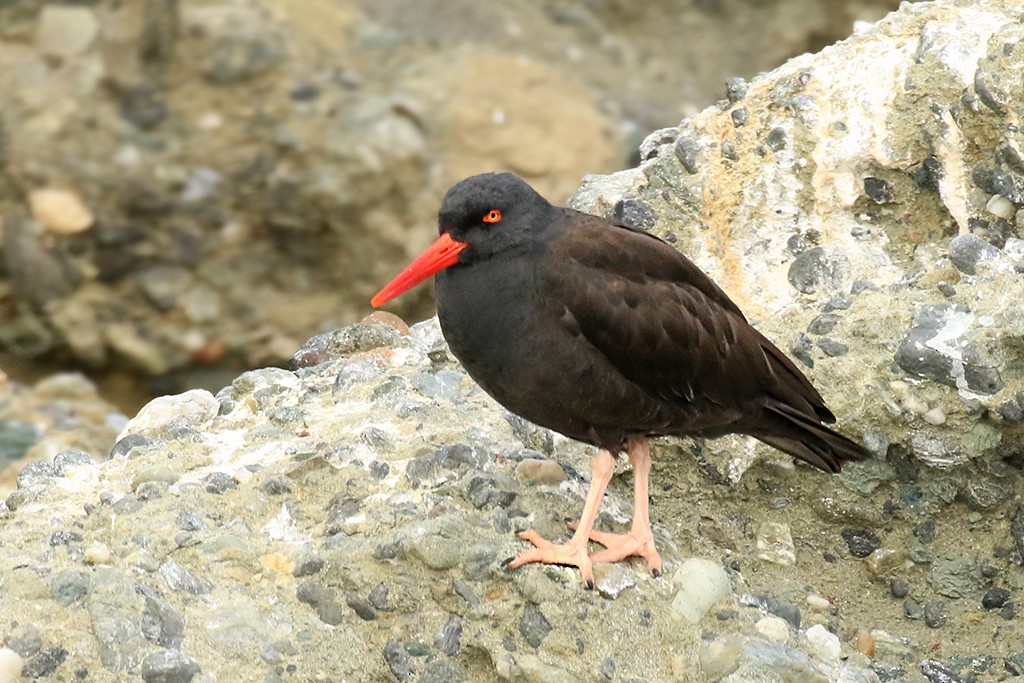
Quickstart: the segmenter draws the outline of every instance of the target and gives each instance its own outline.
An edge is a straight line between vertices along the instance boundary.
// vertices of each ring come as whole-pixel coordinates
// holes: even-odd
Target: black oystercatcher
[[[531,529],[519,535],[536,547],[517,554],[510,567],[536,562],[578,566],[587,585],[593,587],[592,562],[614,562],[631,555],[643,556],[655,577],[661,573],[663,563],[654,545],[648,514],[649,437],[663,435],[715,437],[731,433],[747,434],[827,472],[838,472],[843,463],[869,457],[862,447],[824,425],[836,420],[810,382],[778,348],[752,327],[727,295],[685,256],[652,235],[595,216],[552,205],[519,178],[508,173],[475,175],[454,185],[445,196],[439,214],[439,239],[372,299],[377,307],[435,273],[439,321],[450,348],[481,387],[509,410],[537,424],[598,447],[584,509],[570,541],[554,545]],[[634,518],[629,534],[615,534],[592,529],[616,456],[625,450],[634,469]],[[589,539],[606,547],[589,556]]]

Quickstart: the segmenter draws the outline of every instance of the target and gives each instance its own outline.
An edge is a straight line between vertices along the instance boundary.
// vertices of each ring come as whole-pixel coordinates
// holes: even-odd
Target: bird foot
[[[518,537],[533,544],[535,548],[530,549],[519,552],[512,561],[505,566],[511,570],[530,563],[538,563],[574,566],[579,568],[584,582],[588,588],[594,588],[594,576],[591,559],[588,555],[586,542],[578,543],[574,538],[563,544],[555,544],[541,537],[539,533],[531,529],[517,534]]]
[[[606,547],[590,556],[590,562],[595,563],[607,563],[616,562],[631,556],[638,556],[644,558],[647,562],[648,569],[653,576],[658,577],[663,573],[663,561],[656,549],[652,532],[649,528],[640,530],[634,529],[625,534],[620,534],[591,529],[588,539]],[[575,530],[579,523],[573,522],[568,525]]]

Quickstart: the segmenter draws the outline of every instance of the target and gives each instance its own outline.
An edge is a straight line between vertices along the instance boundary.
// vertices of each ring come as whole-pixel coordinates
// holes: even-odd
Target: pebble
[[[519,620],[519,631],[528,644],[535,648],[539,647],[542,642],[552,630],[551,624],[535,603],[527,603]]]
[[[555,461],[529,458],[521,461],[516,465],[516,477],[522,481],[537,484],[556,484],[566,480],[567,475],[563,467]]]
[[[66,235],[78,233],[87,230],[93,225],[95,218],[79,196],[74,191],[54,188],[45,188],[32,191],[29,195],[29,203],[34,218],[47,230],[55,234]]]
[[[754,628],[761,634],[779,643],[786,644],[790,642],[790,629],[787,621],[779,617],[772,615],[768,615],[763,617],[755,623]]]
[[[42,53],[49,56],[67,59],[81,55],[90,48],[99,34],[100,24],[93,10],[86,7],[81,7],[64,4],[49,4],[44,6],[39,17],[35,39],[37,49]]]
[[[731,593],[732,587],[731,581],[721,564],[702,558],[688,558],[677,568],[672,577],[672,583],[678,589],[671,603],[672,609],[692,624],[698,623],[717,601]]]
[[[842,266],[840,260],[823,247],[815,247],[799,253],[790,266],[787,277],[790,283],[794,288],[803,293],[811,293],[821,286],[831,287],[841,282],[842,272]]]
[[[1006,220],[1012,220],[1016,212],[1016,207],[1012,201],[1006,197],[1000,194],[992,194],[986,204],[986,210],[995,215]]]
[[[944,424],[946,420],[946,412],[940,407],[935,407],[927,411],[921,416],[924,421],[930,424],[938,426]]]
[[[901,549],[883,548],[879,548],[865,558],[865,565],[869,572],[877,576],[884,575],[901,567],[907,561],[907,554]]]
[[[804,634],[808,648],[823,661],[828,662],[837,662],[841,653],[841,644],[839,638],[834,634],[827,630],[823,625],[817,624],[807,629]]]
[[[953,238],[950,243],[948,250],[950,260],[957,269],[966,274],[975,275],[978,263],[999,257],[1000,253],[998,249],[986,241],[971,233],[967,233]]]
[[[72,569],[67,569],[54,576],[50,583],[50,595],[57,603],[63,606],[67,606],[79,600],[87,594],[89,589],[89,577],[80,572]]]
[[[865,177],[863,182],[865,194],[878,204],[884,204],[891,203],[894,199],[895,194],[892,185],[885,180],[873,177]]]
[[[830,602],[826,597],[816,594],[808,594],[805,601],[811,606],[817,609],[827,609],[832,606]]]
[[[986,591],[982,599],[982,604],[984,608],[989,610],[1003,607],[1007,602],[1011,594],[1008,589],[1000,587],[992,587]]]
[[[881,547],[881,540],[876,534],[871,531],[866,529],[849,528],[841,531],[841,534],[847,545],[852,556],[860,558],[866,558],[873,552]]]
[[[875,639],[869,631],[861,629],[857,631],[853,642],[853,646],[856,651],[870,658],[874,658],[875,654]]]
[[[788,525],[775,522],[765,522],[759,527],[756,539],[757,559],[784,566],[792,566],[796,560],[796,551]]]
[[[110,549],[102,542],[97,541],[90,544],[85,550],[83,560],[88,565],[102,565],[111,564],[113,558]]]
[[[165,650],[151,653],[143,660],[141,668],[141,676],[146,683],[189,683],[200,670],[199,664],[193,659],[177,650]]]
[[[909,593],[909,587],[906,581],[896,578],[891,578],[889,584],[890,594],[895,598],[901,599],[906,597]]]
[[[458,655],[461,649],[461,641],[463,630],[462,620],[458,615],[453,615],[440,627],[434,637],[433,642],[434,648],[449,656],[454,656]]]
[[[598,563],[593,566],[595,581],[595,587],[599,594],[608,599],[615,599],[625,590],[635,585],[635,574],[618,563]]]
[[[11,649],[4,647],[0,649],[0,683],[16,683],[21,676],[24,666],[24,661],[18,653]]]
[[[933,600],[925,603],[923,610],[923,614],[926,625],[931,628],[938,628],[944,625],[948,620],[948,614],[945,601]]]

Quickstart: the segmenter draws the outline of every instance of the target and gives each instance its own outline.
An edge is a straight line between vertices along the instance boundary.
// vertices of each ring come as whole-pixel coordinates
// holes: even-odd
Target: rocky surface
[[[451,181],[480,170],[510,169],[526,177],[551,196],[566,199],[584,174],[624,168],[638,138],[713,99],[728,74],[752,74],[847,34],[854,19],[879,17],[894,0],[860,0],[832,3],[748,0],[565,3],[546,0],[336,0],[156,0],[68,2],[21,0],[0,5],[0,358],[63,360],[124,375],[166,377],[148,391],[161,394],[176,387],[220,386],[244,368],[282,362],[310,335],[361,318],[376,284],[429,241],[438,198]],[[430,305],[427,292],[398,304],[425,317]]]
[[[638,169],[587,179],[573,204],[651,229],[689,254],[723,285],[765,333],[798,358],[851,435],[861,438],[877,457],[831,478],[742,439],[658,442],[652,479],[652,521],[667,566],[664,578],[649,578],[640,562],[599,567],[597,590],[585,591],[572,569],[532,566],[508,573],[501,563],[523,545],[512,532],[530,525],[555,538],[580,508],[591,450],[510,416],[475,387],[448,352],[433,319],[409,328],[386,314],[312,339],[293,357],[297,370],[266,369],[244,373],[216,395],[200,390],[156,399],[125,425],[105,463],[67,452],[23,470],[0,512],[0,675],[63,679],[476,681],[996,681],[1024,674],[1020,610],[1024,573],[1022,314],[1024,263],[1019,77],[1024,67],[1018,5],[1008,0],[913,4],[842,43],[748,82],[731,81],[724,102],[646,140]],[[599,527],[620,528],[629,520],[630,475],[623,465],[606,499]]]

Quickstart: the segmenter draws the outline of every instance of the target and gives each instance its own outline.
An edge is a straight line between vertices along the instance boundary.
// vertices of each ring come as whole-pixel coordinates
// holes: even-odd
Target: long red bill
[[[459,253],[468,246],[468,243],[456,241],[447,233],[443,233],[432,245],[413,261],[371,299],[371,305],[377,307],[406,291],[430,276],[445,268],[457,263]]]

